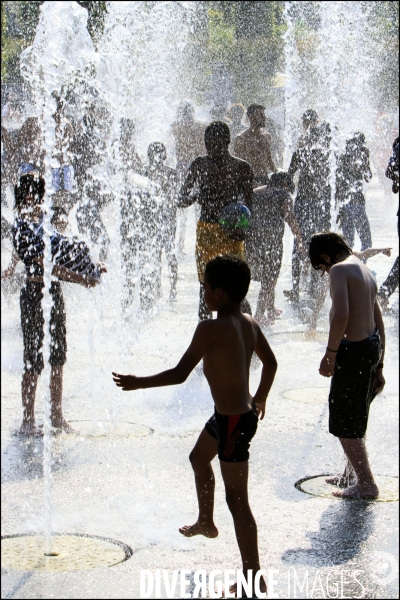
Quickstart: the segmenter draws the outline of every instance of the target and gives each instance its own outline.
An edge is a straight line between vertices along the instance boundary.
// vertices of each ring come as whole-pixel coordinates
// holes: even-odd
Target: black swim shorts
[[[44,335],[44,321],[41,303],[43,295],[43,283],[27,281],[25,286],[21,290],[20,300],[21,316],[21,323],[24,347],[24,363],[26,371],[36,374],[40,374],[44,366],[42,351],[42,347]],[[66,337],[66,317],[63,296],[60,282],[52,282],[50,290],[53,302],[50,318],[51,344],[50,349],[50,365],[55,366],[65,365],[67,348]]]
[[[213,416],[205,423],[205,428],[209,434],[217,440],[218,446],[218,456],[221,461],[228,462],[241,462],[248,461],[249,457],[249,450],[250,442],[256,432],[258,423],[258,417],[254,406],[250,411],[240,415],[221,415],[216,410]]]
[[[378,331],[374,331],[367,339],[357,342],[346,342],[341,344],[338,350],[334,374],[332,379],[329,397],[329,432],[335,436],[341,438],[356,439],[363,438],[366,432],[370,405],[376,394],[373,388],[377,364],[378,364],[382,353],[382,343]]]

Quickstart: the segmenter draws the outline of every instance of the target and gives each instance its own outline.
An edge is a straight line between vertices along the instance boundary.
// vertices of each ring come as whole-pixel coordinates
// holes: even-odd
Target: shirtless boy
[[[227,504],[232,514],[245,576],[249,569],[253,584],[256,574],[260,569],[257,538],[257,527],[249,505],[247,488],[248,474],[249,445],[257,429],[258,417],[263,420],[265,412],[266,400],[274,379],[277,367],[276,359],[258,324],[251,316],[241,313],[240,304],[247,293],[250,281],[250,270],[246,263],[237,257],[226,255],[217,257],[207,263],[205,271],[205,301],[210,311],[217,311],[217,319],[201,321],[197,327],[191,344],[176,367],[153,376],[143,377],[113,373],[115,383],[125,391],[183,383],[200,360],[204,358],[204,373],[208,381],[215,404],[215,412],[203,429],[189,457],[194,472],[199,508],[199,517],[194,525],[181,527],[179,532],[187,537],[201,534],[209,538],[218,537],[218,530],[213,519],[215,481],[211,461],[218,455],[225,487]],[[249,366],[254,351],[263,363],[261,379],[257,392],[252,399],[249,390]],[[265,581],[261,578],[260,591],[266,592]]]
[[[346,456],[355,474],[356,481],[347,487],[333,492],[334,496],[345,498],[363,498],[376,499],[379,494],[369,463],[364,437],[366,432],[370,405],[376,394],[381,392],[385,384],[383,373],[383,358],[385,342],[384,326],[380,309],[377,299],[377,285],[374,276],[361,260],[354,255],[342,236],[332,232],[326,232],[313,235],[309,248],[309,254],[312,266],[316,269],[329,274],[332,303],[330,314],[330,329],[326,352],[321,362],[319,371],[322,376],[332,378],[329,400],[329,432],[339,438]],[[343,477],[326,480],[343,487]]]

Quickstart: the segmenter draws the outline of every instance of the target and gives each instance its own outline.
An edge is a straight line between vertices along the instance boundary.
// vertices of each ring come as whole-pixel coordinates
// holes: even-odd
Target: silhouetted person
[[[19,130],[8,131],[5,127],[2,126],[2,141],[4,145],[7,156],[7,174],[8,182],[16,185],[21,175],[31,172],[36,172],[43,176],[44,170],[44,160],[45,152],[43,149],[43,134],[37,117],[29,117]]]
[[[99,212],[112,200],[112,195],[105,193],[103,187],[94,173],[94,168],[103,163],[106,145],[106,140],[96,113],[94,104],[87,111],[80,122],[76,124],[73,144],[72,148],[74,155],[73,163],[75,179],[77,184],[79,199],[79,204],[76,215],[79,232],[88,235],[92,242],[100,245],[99,257],[101,261],[106,260],[110,240],[106,229]]]
[[[248,162],[252,167],[254,174],[254,182],[253,187],[257,187],[268,183],[268,177],[271,172],[276,172],[277,169],[272,157],[271,150],[271,135],[265,130],[266,120],[265,109],[262,105],[252,104],[247,108],[247,116],[250,122],[250,127],[236,137],[233,150],[234,155]]]
[[[381,286],[378,293],[379,300],[383,308],[387,308],[389,298],[399,285],[399,256],[398,256],[388,276],[385,281]],[[386,171],[386,177],[392,180],[392,191],[395,195],[399,193],[399,138],[397,137],[393,144],[393,152],[388,164]],[[399,209],[397,215],[397,223],[398,235],[399,233]]]
[[[142,168],[142,163],[135,147],[135,125],[133,120],[129,118],[121,118],[120,123],[120,154],[124,169],[128,169],[136,172],[140,172]]]
[[[204,138],[204,134],[207,124],[194,119],[194,107],[188,102],[182,102],[178,107],[176,119],[171,126],[171,132],[174,139],[176,159],[176,170],[181,186],[184,181],[191,163],[197,156],[201,156],[205,154]],[[184,245],[187,215],[186,211],[179,211],[180,223],[178,238],[178,248],[181,255],[184,250]]]
[[[177,219],[177,208],[178,178],[175,170],[166,165],[167,155],[165,145],[159,142],[155,142],[149,145],[147,153],[149,161],[149,165],[143,168],[143,174],[158,185],[156,193],[162,198],[161,213],[161,228],[158,232],[160,239],[160,248],[158,266],[161,275],[161,252],[164,248],[168,264],[169,273],[171,284],[169,300],[174,301],[176,297],[176,291],[178,271],[175,242]]]
[[[270,324],[282,311],[275,309],[275,288],[280,272],[283,253],[283,241],[285,222],[289,225],[297,241],[298,246],[302,251],[301,232],[294,216],[291,194],[295,190],[292,178],[288,173],[280,172],[271,175],[270,184],[255,189],[253,197],[252,220],[252,226],[250,234],[246,242],[246,257],[252,273],[252,279],[261,282],[255,318],[261,324]],[[269,311],[267,320],[264,316],[265,310]]]
[[[217,120],[207,127],[204,138],[207,151],[207,155],[195,159],[190,166],[185,183],[182,187],[179,196],[179,206],[187,207],[198,201],[201,210],[196,233],[196,256],[198,275],[200,283],[200,296],[199,317],[201,321],[213,317],[204,302],[204,270],[207,262],[220,254],[232,254],[244,259],[244,242],[232,240],[222,229],[218,223],[220,212],[223,207],[233,202],[240,202],[244,204],[251,210],[252,204],[252,193],[253,173],[249,164],[242,160],[231,156],[228,150],[230,139],[230,133],[228,125]],[[248,302],[244,311],[251,312]],[[193,190],[197,190],[195,195],[190,195]]]
[[[283,159],[284,147],[284,143],[281,126],[270,116],[266,115],[266,129],[271,137],[271,152],[275,165],[282,165]]]
[[[229,118],[230,122],[228,124],[230,129],[231,137],[231,145],[232,151],[236,137],[241,133],[246,130],[246,126],[242,122],[244,116],[245,110],[244,105],[237,103],[232,105],[229,109],[227,114]]]
[[[305,145],[296,150],[292,157],[288,172],[292,176],[299,171],[297,193],[294,205],[294,212],[296,220],[300,228],[303,245],[307,247],[313,234],[328,229],[330,225],[330,207],[331,197],[330,174],[330,165],[329,161],[331,136],[329,124],[324,123],[317,127],[310,129]],[[295,238],[292,257],[292,270],[293,290],[284,292],[286,296],[295,303],[299,303],[301,269],[304,263]],[[312,270],[310,282],[310,295],[313,302],[322,292],[321,283],[316,273]]]
[[[19,260],[25,264],[26,279],[20,295],[21,321],[24,350],[24,368],[21,387],[23,410],[23,418],[20,434],[39,436],[44,434],[36,427],[34,410],[36,391],[39,376],[44,367],[44,361],[48,360],[51,366],[50,383],[51,425],[67,432],[74,431],[62,415],[63,366],[66,361],[67,348],[66,335],[66,314],[61,284],[61,280],[77,283],[89,288],[97,285],[100,281],[100,273],[106,272],[105,265],[93,263],[87,248],[84,244],[71,242],[55,231],[50,232],[51,272],[52,276],[50,291],[53,306],[49,307],[50,315],[50,351],[48,356],[43,355],[44,319],[42,303],[44,287],[44,273],[43,260],[45,248],[42,205],[45,193],[45,183],[43,179],[31,173],[20,176],[19,186],[15,185],[15,206],[17,217],[13,226],[13,242],[14,250],[10,266],[2,275],[2,280],[11,277]]]
[[[76,201],[76,196],[72,193],[75,183],[74,179],[73,158],[73,150],[74,130],[72,125],[64,114],[64,104],[62,100],[59,96],[55,95],[57,106],[56,111],[53,116],[56,124],[55,131],[55,143],[53,151],[53,156],[58,163],[58,166],[52,168],[52,185],[55,192],[53,196],[53,202],[59,206],[65,206],[68,211]]]
[[[318,115],[316,111],[312,109],[307,109],[302,116],[303,133],[300,137],[298,141],[298,148],[303,147],[307,142],[310,135],[311,130],[318,126],[318,119],[319,121]]]
[[[381,113],[375,120],[374,133],[370,143],[371,151],[371,156],[377,172],[380,185],[384,193],[385,200],[391,201],[391,186],[390,181],[385,175],[387,167],[387,159],[388,149],[394,139],[398,136],[399,132],[398,119],[394,119],[389,113]]]
[[[365,199],[363,191],[363,181],[369,182],[372,177],[369,158],[369,151],[365,144],[365,135],[357,132],[353,137],[346,141],[346,148],[344,153],[338,157],[336,175],[336,201],[339,206],[338,221],[341,225],[344,236],[351,249],[354,245],[355,230],[358,232],[361,242],[361,251],[371,247],[372,243],[371,230],[366,212]]]
[[[7,186],[11,184],[13,186],[17,184],[21,175],[33,172],[42,175],[44,174],[44,160],[45,152],[43,149],[43,134],[37,117],[28,117],[20,129],[7,130],[2,124],[1,130],[1,134],[3,149],[1,171],[1,198],[2,206],[7,206],[6,193]],[[2,214],[1,223],[1,238],[11,238],[11,225]],[[20,103],[16,101],[13,103],[14,113],[19,118],[23,118],[23,111]]]
[[[143,167],[139,156],[136,151],[134,142],[135,128],[133,120],[129,118],[122,118],[120,122],[120,156],[121,162],[120,169],[123,186],[120,203],[121,213],[120,232],[122,259],[123,268],[125,276],[125,292],[123,302],[124,309],[133,302],[137,278],[137,259],[143,242],[141,233],[141,205],[144,200],[139,188],[135,183],[135,173],[141,173]]]

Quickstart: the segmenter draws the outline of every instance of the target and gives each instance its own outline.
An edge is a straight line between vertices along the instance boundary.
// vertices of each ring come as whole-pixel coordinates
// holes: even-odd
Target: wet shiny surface
[[[333,489],[341,489],[326,482],[327,475],[321,475],[315,477],[309,478],[303,481],[296,483],[296,488],[305,493],[315,496],[323,497],[331,499]],[[375,475],[375,480],[379,489],[379,497],[369,502],[398,502],[399,498],[399,481],[397,477],[391,477]],[[335,499],[340,500],[340,498]]]
[[[215,521],[221,534],[215,540],[181,537],[177,528],[197,519],[197,506],[194,483],[188,456],[202,427],[213,411],[213,401],[199,366],[182,386],[126,393],[114,388],[111,370],[147,374],[174,366],[189,343],[197,321],[198,286],[194,261],[194,212],[190,208],[185,256],[181,259],[177,303],[171,308],[165,301],[152,321],[145,323],[136,315],[122,321],[118,306],[108,300],[113,297],[113,287],[89,291],[68,284],[64,287],[67,310],[68,361],[64,373],[64,414],[82,434],[53,436],[53,531],[59,533],[84,533],[120,540],[134,549],[131,559],[110,568],[59,573],[42,573],[2,568],[2,594],[6,598],[139,598],[139,569],[238,569],[240,562],[231,516],[226,506],[218,462],[214,461],[216,480]],[[276,306],[285,310],[274,326],[264,330],[280,364],[267,407],[267,412],[251,445],[249,495],[257,523],[262,568],[278,570],[276,591],[282,598],[293,597],[293,572],[301,583],[308,570],[311,589],[318,572],[324,584],[330,571],[332,581],[339,581],[344,569],[344,596],[359,597],[362,590],[351,575],[357,570],[367,598],[398,598],[396,563],[398,552],[398,503],[347,501],[307,495],[294,488],[295,481],[321,473],[339,473],[343,467],[341,449],[327,429],[329,381],[319,376],[318,368],[327,340],[303,340],[286,332],[305,332],[305,325],[282,296],[291,283],[289,238],[285,238],[284,264],[278,284]],[[42,441],[16,435],[20,421],[20,380],[22,357],[18,296],[10,295],[2,302],[2,535],[44,533]],[[393,311],[385,317],[388,339],[385,363],[386,389],[372,404],[367,439],[373,472],[390,477],[398,476],[398,378],[397,374],[398,300],[393,299]],[[396,201],[385,203],[376,184],[369,188],[367,205],[375,246],[396,246],[395,224]],[[147,436],[113,435],[90,437],[93,412],[98,423],[131,423],[155,432]],[[91,379],[87,339],[89,306],[100,316],[94,329],[95,377]],[[369,266],[376,271],[379,285],[384,279],[395,257],[379,256],[369,261]],[[251,390],[254,394],[260,375],[260,365],[251,370]],[[39,382],[37,405],[38,424],[43,419],[42,389]],[[327,330],[328,300],[317,327],[320,332]],[[252,283],[248,297],[254,309],[260,284]],[[163,299],[168,297],[167,266],[163,264]],[[113,235],[112,211],[104,210],[106,224]],[[314,589],[313,598],[324,598],[321,589]],[[89,429],[83,433],[82,420]]]
[[[113,566],[126,560],[126,553],[124,548],[107,540],[80,536],[59,535],[53,537],[52,550],[52,556],[45,555],[45,538],[38,536],[19,536],[2,539],[1,544],[2,548],[1,559],[3,568],[8,568],[18,570],[32,570],[41,572],[58,571],[69,571],[93,569]],[[130,555],[132,550],[128,549]]]

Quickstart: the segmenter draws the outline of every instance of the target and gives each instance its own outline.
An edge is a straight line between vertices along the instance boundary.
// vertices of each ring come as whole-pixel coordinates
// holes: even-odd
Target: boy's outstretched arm
[[[260,420],[264,419],[266,402],[268,395],[274,380],[278,365],[274,354],[267,340],[262,332],[260,327],[257,324],[258,332],[258,337],[255,352],[263,364],[263,365],[260,383],[256,393],[253,398]]]
[[[158,387],[181,384],[185,381],[191,372],[203,357],[212,341],[210,324],[212,322],[202,321],[197,327],[190,345],[176,367],[157,374],[152,376],[142,377],[131,375],[124,375],[114,372],[112,373],[114,382],[124,391],[129,391],[144,388]]]
[[[392,248],[391,247],[388,247],[384,248],[369,248],[363,251],[357,252],[352,251],[354,255],[361,260],[363,259],[367,259],[377,255],[377,254],[381,253],[387,256],[390,256]]]

